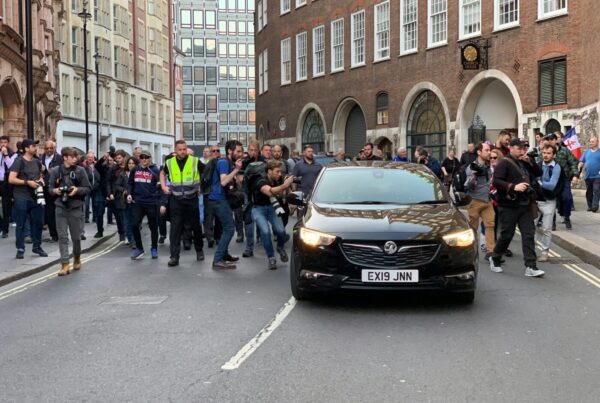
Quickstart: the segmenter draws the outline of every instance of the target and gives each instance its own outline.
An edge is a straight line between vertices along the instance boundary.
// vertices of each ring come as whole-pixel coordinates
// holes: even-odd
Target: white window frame
[[[262,67],[261,72],[262,78],[263,84],[262,82],[263,92],[261,93],[266,93],[268,90],[268,49],[265,49],[262,53]]]
[[[374,5],[374,62],[390,59],[390,4],[389,0]],[[387,25],[385,21],[381,22],[378,17],[379,13],[378,9],[383,7],[387,7],[387,16],[384,14],[387,19]],[[387,42],[387,46],[380,47],[381,44]]]
[[[400,7],[400,55],[405,55],[415,53],[418,51],[418,4],[419,0],[401,0]],[[411,48],[405,48],[406,38],[406,34],[407,30],[405,29],[409,24],[414,26],[415,40],[415,46]],[[410,2],[411,3],[415,2],[415,17],[414,21],[409,21],[406,25],[404,20],[405,18],[405,5]]]
[[[365,51],[366,43],[365,39],[366,33],[366,14],[364,9],[351,14],[351,68],[359,67],[365,65],[365,58],[366,60]],[[362,36],[358,36],[359,32],[355,31],[356,25],[356,19],[362,17]],[[357,54],[357,49],[362,42],[362,50],[361,54]],[[362,60],[357,58],[362,55]]]
[[[564,15],[568,15],[568,0],[550,0],[554,2],[564,1],[564,7],[556,10],[548,12],[544,12],[544,3],[549,0],[538,0],[538,19],[540,20],[553,18]]]
[[[305,31],[296,35],[296,82],[303,81],[307,80],[308,73],[307,62],[308,62],[307,55],[307,32]]]
[[[306,5],[307,3],[307,1],[305,0],[295,0],[296,8],[296,9]]]
[[[312,43],[313,47],[313,54],[312,58],[313,66],[313,78],[323,76],[325,73],[325,25],[321,25],[313,28],[313,39]]]
[[[482,0],[460,0],[459,9],[459,40],[467,39],[479,36],[481,35],[482,15]],[[479,20],[478,22],[479,26],[479,30],[469,33],[465,33],[465,7],[474,5],[475,4],[479,4]],[[469,1],[468,5],[465,4],[465,1]]]
[[[280,15],[283,15],[288,13],[291,12],[291,1],[293,0],[280,0]]]
[[[263,24],[262,2],[262,1],[263,0],[258,0],[256,9],[257,17],[257,32],[259,32],[262,30]]]
[[[291,83],[291,38],[288,37],[282,40],[280,45],[281,63],[281,85],[287,85]]]
[[[520,25],[520,5],[519,0],[494,0],[494,31],[497,31],[511,28],[516,27]],[[516,13],[517,17],[516,20],[508,23],[501,24],[500,19],[500,11],[501,1],[513,2],[516,6]]]
[[[344,18],[340,18],[331,22],[331,72],[333,73],[345,70],[344,69]],[[340,47],[341,51],[339,56],[340,56],[341,67],[336,67],[336,47]],[[339,36],[340,42],[336,44],[335,26],[341,24],[341,32]]]
[[[266,27],[268,22],[268,14],[267,9],[268,11],[268,5],[267,0],[262,0],[263,2],[262,4],[263,24],[262,28]]]
[[[428,2],[427,8],[428,12],[428,19],[427,23],[428,33],[428,48],[433,48],[441,46],[447,45],[448,41],[448,0],[427,0]],[[444,12],[445,14],[445,39],[434,42],[433,40],[432,19],[435,17],[432,13],[432,3],[439,1],[445,2],[446,7]],[[442,13],[437,13],[436,16]]]

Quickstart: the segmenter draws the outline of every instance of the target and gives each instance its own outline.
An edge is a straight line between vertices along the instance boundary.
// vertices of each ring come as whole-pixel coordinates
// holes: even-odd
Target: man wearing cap
[[[509,142],[510,154],[498,162],[495,169],[492,184],[497,190],[499,235],[490,262],[490,269],[494,272],[498,273],[502,272],[501,263],[502,256],[506,251],[513,237],[517,224],[521,233],[522,247],[526,269],[525,276],[530,277],[539,277],[544,275],[544,271],[538,269],[535,248],[535,227],[531,204],[535,197],[535,192],[531,187],[536,178],[542,176],[542,169],[526,153],[527,148],[522,140],[517,138]]]
[[[31,225],[31,234],[33,246],[32,252],[46,258],[47,254],[41,247],[41,237],[42,233],[44,209],[42,204],[37,200],[36,195],[37,189],[44,186],[42,167],[40,160],[36,158],[38,141],[34,141],[29,139],[22,140],[23,156],[14,161],[10,169],[9,182],[13,187],[13,193],[14,203],[13,208],[16,224],[16,244],[17,252],[16,259],[24,259],[25,243],[24,245],[26,219],[29,217]]]
[[[160,172],[157,166],[152,163],[152,157],[149,151],[141,149],[140,154],[140,163],[130,174],[128,180],[128,191],[127,202],[132,205],[132,221],[131,225],[136,246],[131,257],[133,261],[140,258],[145,254],[141,236],[140,229],[144,216],[147,216],[149,230],[151,235],[151,255],[152,259],[158,258],[158,231],[159,201],[160,193],[158,187],[160,183]]]

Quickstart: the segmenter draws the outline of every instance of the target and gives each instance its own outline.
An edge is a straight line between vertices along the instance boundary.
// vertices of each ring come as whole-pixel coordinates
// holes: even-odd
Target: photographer
[[[502,256],[506,251],[513,237],[517,224],[520,228],[524,259],[526,268],[525,276],[532,277],[544,276],[544,272],[536,268],[535,235],[534,219],[532,209],[536,199],[536,193],[532,185],[536,182],[536,178],[542,175],[540,167],[529,157],[525,154],[526,150],[525,143],[517,138],[510,141],[510,154],[499,162],[496,167],[492,184],[497,190],[499,236],[490,263],[490,267],[493,272],[502,272],[501,263]]]
[[[485,237],[487,252],[485,258],[489,260],[495,247],[495,213],[490,198],[490,189],[492,174],[490,164],[490,158],[491,150],[489,144],[485,143],[478,143],[474,148],[477,158],[467,166],[466,170],[467,180],[466,186],[468,194],[472,196],[472,201],[467,207],[469,219],[469,223],[475,234],[478,234],[480,218],[482,220],[485,228]]]
[[[43,224],[44,204],[43,185],[44,187],[42,164],[40,160],[36,157],[37,145],[40,141],[35,141],[28,139],[22,140],[23,155],[15,160],[10,169],[9,182],[13,187],[13,194],[14,202],[13,206],[14,218],[16,222],[16,237],[17,259],[23,259],[25,248],[24,241],[25,235],[24,231],[28,216],[31,224],[31,235],[33,243],[33,247],[32,252],[46,258],[47,254],[41,247],[41,237]]]
[[[71,147],[66,147],[61,150],[63,164],[50,170],[48,192],[55,197],[55,212],[61,262],[61,268],[58,275],[63,276],[69,274],[69,232],[73,245],[73,269],[78,271],[81,267],[81,223],[84,214],[83,209],[85,198],[91,191],[91,186],[85,168],[76,165],[79,157],[77,150]]]
[[[259,179],[250,189],[253,201],[252,216],[259,230],[262,242],[268,257],[268,267],[271,271],[277,269],[276,260],[270,233],[269,224],[270,223],[273,231],[277,238],[277,250],[283,263],[288,262],[288,257],[284,248],[285,240],[285,228],[282,221],[281,216],[284,212],[276,198],[292,185],[294,178],[293,176],[286,177],[282,184],[277,186],[281,177],[282,161],[272,160],[267,162],[266,171],[266,177]]]

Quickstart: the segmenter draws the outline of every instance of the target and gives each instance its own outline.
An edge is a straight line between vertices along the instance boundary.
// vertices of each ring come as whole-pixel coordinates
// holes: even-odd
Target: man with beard
[[[292,175],[300,180],[300,190],[307,196],[312,190],[318,175],[323,168],[322,165],[314,160],[314,150],[312,146],[308,145],[304,147],[303,154],[303,158],[297,162],[292,172]]]
[[[373,143],[367,142],[364,146],[362,150],[363,154],[359,160],[362,161],[381,161],[382,159],[383,158],[379,157],[373,153]]]
[[[508,131],[504,130],[502,130],[498,135],[496,143],[496,148],[500,149],[504,157],[509,156],[510,152],[509,144],[511,140],[511,135]]]
[[[262,145],[261,152],[260,161],[266,162],[272,158],[271,154],[272,150],[272,148],[270,144],[266,143]]]

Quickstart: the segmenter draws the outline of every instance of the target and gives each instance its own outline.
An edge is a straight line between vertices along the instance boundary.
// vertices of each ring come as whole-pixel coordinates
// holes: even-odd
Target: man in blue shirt
[[[214,213],[222,225],[222,234],[215,253],[212,267],[215,269],[236,269],[234,262],[239,261],[239,257],[231,256],[228,251],[229,244],[235,232],[235,227],[233,219],[233,212],[227,200],[227,193],[236,185],[235,180],[242,167],[243,148],[241,143],[236,140],[231,140],[226,143],[225,148],[227,157],[218,160],[213,174],[211,190],[208,195],[208,206]]]
[[[311,192],[317,177],[322,169],[322,165],[314,160],[314,149],[310,146],[305,146],[303,152],[303,159],[297,162],[292,171],[292,175],[300,180],[300,189],[306,196]]]
[[[555,161],[556,149],[553,145],[545,145],[542,149],[542,159],[541,166],[543,174],[540,179],[542,191],[545,200],[538,200],[538,207],[542,215],[542,231],[543,235],[540,242],[542,246],[541,254],[538,259],[539,262],[548,262],[548,254],[551,242],[553,217],[556,209],[557,199],[562,190],[561,175],[562,173],[560,165]]]
[[[586,183],[586,196],[588,207],[587,211],[596,212],[598,211],[600,199],[600,153],[598,150],[598,137],[591,137],[589,141],[589,149],[585,151],[580,163],[579,169],[583,168],[585,169]]]

